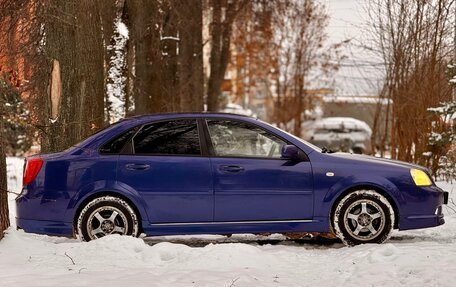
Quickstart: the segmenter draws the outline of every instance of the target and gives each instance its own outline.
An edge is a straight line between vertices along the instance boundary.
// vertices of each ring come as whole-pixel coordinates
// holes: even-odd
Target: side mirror
[[[298,160],[302,160],[304,157],[303,153],[300,150],[300,149],[293,145],[286,145],[282,146],[281,154],[281,158],[283,159]]]

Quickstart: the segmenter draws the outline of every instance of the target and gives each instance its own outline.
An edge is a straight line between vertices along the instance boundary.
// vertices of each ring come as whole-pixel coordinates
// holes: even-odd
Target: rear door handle
[[[237,173],[242,171],[245,169],[241,166],[231,165],[223,165],[219,167],[219,170],[222,171],[226,172]]]
[[[136,164],[130,163],[132,164],[126,164],[126,169],[131,170],[147,170],[151,167],[150,166],[149,164]]]

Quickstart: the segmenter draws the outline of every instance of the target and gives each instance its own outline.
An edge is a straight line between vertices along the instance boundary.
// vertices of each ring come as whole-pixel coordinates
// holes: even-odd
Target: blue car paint
[[[24,187],[21,195],[17,199],[17,226],[28,232],[69,236],[74,235],[74,223],[78,212],[89,199],[105,193],[117,194],[129,200],[140,216],[143,231],[149,235],[190,234],[201,233],[314,232],[329,232],[331,211],[338,199],[351,190],[362,188],[373,188],[384,194],[393,204],[398,217],[398,228],[403,230],[436,226],[444,223],[440,207],[443,203],[443,191],[434,185],[429,187],[416,187],[409,173],[410,168],[426,169],[412,164],[364,156],[321,153],[305,142],[285,132],[258,120],[241,116],[222,114],[196,113],[192,114],[163,114],[134,117],[115,124],[61,153],[39,155],[45,162],[35,180]],[[132,128],[156,121],[168,120],[181,118],[226,119],[249,122],[275,134],[287,142],[300,148],[307,156],[308,161],[294,162],[278,159],[222,158],[208,154],[200,157],[170,156],[105,155],[98,152],[101,146],[115,136]],[[151,168],[132,174],[125,166],[132,163],[147,164]],[[240,166],[244,169],[238,174],[224,174],[220,166]]]
[[[211,158],[214,181],[215,203],[214,221],[274,220],[312,219],[313,213],[313,181],[311,165],[309,161],[291,162],[284,160],[245,158]],[[242,171],[236,172],[223,171],[223,167],[241,167]]]
[[[127,185],[138,192],[141,197],[144,198],[147,215],[149,222],[161,223],[168,222],[178,223],[179,222],[209,222],[213,221],[213,188],[210,158],[205,157],[179,156],[136,156],[133,158],[128,155],[119,155],[117,180]],[[125,166],[130,164],[147,165],[150,167],[145,170],[130,170]]]

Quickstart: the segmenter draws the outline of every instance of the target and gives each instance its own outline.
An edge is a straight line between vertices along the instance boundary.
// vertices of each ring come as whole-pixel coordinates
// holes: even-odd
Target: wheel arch
[[[338,194],[333,201],[330,210],[329,219],[331,228],[333,228],[333,216],[339,202],[347,195],[353,192],[361,190],[372,190],[377,192],[386,198],[391,205],[393,209],[394,213],[394,229],[397,229],[399,226],[399,222],[400,216],[397,202],[394,199],[387,191],[380,187],[372,184],[359,184],[346,189]]]
[[[109,190],[104,190],[91,194],[80,201],[74,213],[72,225],[73,225],[73,234],[75,235],[77,232],[77,221],[80,214],[84,207],[91,201],[98,198],[105,196],[111,196],[119,198],[127,202],[135,212],[138,219],[139,234],[143,232],[143,228],[142,224],[143,216],[134,200],[123,194],[115,191]]]

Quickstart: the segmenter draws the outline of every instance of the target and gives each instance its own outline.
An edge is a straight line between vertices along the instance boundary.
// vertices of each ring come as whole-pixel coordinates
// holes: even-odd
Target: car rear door
[[[259,221],[296,220],[311,219],[313,215],[313,183],[311,166],[309,160],[295,161],[281,159],[281,148],[286,142],[282,139],[260,127],[250,123],[236,120],[214,119],[207,119],[207,127],[206,134],[210,141],[212,170],[214,177],[214,190],[215,194],[214,221]]]
[[[143,126],[132,139],[130,154],[120,155],[118,162],[118,181],[129,186],[138,192],[144,200],[150,223],[174,223],[197,222],[208,222],[213,220],[213,188],[210,161],[207,156],[202,156],[203,148],[200,141],[198,123],[197,119],[176,119],[166,121],[154,122]]]

